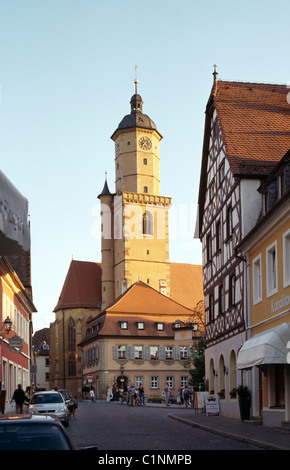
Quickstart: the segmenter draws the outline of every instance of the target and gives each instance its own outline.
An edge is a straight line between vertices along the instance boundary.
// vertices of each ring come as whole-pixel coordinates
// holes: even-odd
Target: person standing
[[[113,394],[112,396],[112,392],[110,386],[108,386],[107,391],[107,402],[110,402],[112,398]]]
[[[140,403],[141,405],[145,405],[145,398],[144,389],[141,383],[138,388],[139,395],[140,399]]]
[[[129,397],[129,406],[135,406],[135,388],[132,384],[128,391]]]
[[[166,382],[164,390],[165,394],[165,398],[166,406],[169,406],[170,391],[169,384],[170,383]]]
[[[19,384],[17,389],[15,390],[13,395],[12,400],[15,400],[16,404],[16,413],[19,414],[23,414],[23,406],[25,399],[25,394],[22,388],[21,384]]]

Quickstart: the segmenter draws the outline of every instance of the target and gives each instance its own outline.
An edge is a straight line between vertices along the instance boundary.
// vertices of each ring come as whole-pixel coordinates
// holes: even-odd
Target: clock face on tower
[[[139,145],[141,149],[146,150],[150,150],[152,146],[152,143],[149,137],[145,136],[139,139]]]

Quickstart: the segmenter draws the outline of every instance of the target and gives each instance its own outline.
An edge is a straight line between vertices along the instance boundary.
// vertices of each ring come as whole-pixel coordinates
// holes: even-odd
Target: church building
[[[130,113],[124,117],[111,137],[115,145],[115,191],[111,192],[106,178],[103,189],[99,195],[102,227],[101,263],[72,261],[55,312],[56,318],[51,327],[51,355],[50,386],[68,389],[73,394],[78,394],[84,385],[93,386],[98,398],[104,398],[107,387],[120,378],[136,385],[142,382],[152,396],[160,395],[167,380],[175,391],[188,382],[188,372],[183,368],[182,360],[187,358],[194,338],[199,338],[203,333],[203,299],[202,266],[169,262],[169,233],[168,214],[171,204],[171,197],[160,195],[159,146],[162,136],[151,118],[143,112],[143,100],[136,90],[139,81],[135,80],[135,92],[130,101]]]

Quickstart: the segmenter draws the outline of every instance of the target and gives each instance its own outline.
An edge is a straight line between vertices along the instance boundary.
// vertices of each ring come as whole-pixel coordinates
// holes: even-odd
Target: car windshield
[[[12,422],[14,423],[4,424],[0,425],[0,450],[70,450],[71,448],[63,432],[60,427],[54,424],[35,424]]]
[[[63,402],[63,398],[62,397],[59,393],[49,394],[43,394],[39,393],[34,395],[31,400],[31,404],[37,404],[56,403],[61,403]]]

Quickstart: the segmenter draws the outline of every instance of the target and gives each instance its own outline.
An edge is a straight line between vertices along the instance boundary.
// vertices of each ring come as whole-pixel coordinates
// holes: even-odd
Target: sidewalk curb
[[[269,450],[290,450],[287,448],[283,447],[272,444],[270,444],[251,438],[235,434],[214,428],[206,426],[190,420],[173,415],[168,415],[169,418],[174,419],[183,423],[203,430],[209,432],[225,437],[229,438],[245,443],[251,444]]]

